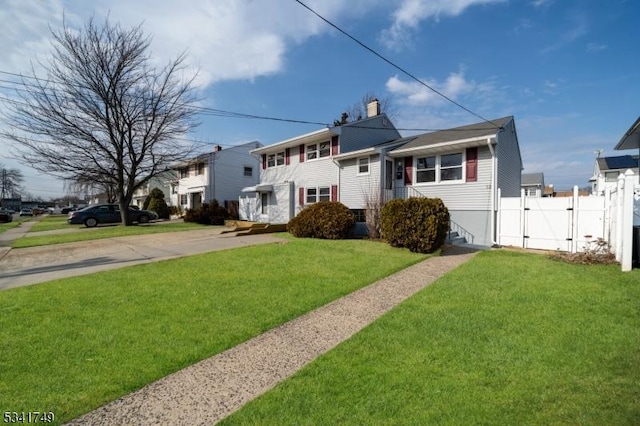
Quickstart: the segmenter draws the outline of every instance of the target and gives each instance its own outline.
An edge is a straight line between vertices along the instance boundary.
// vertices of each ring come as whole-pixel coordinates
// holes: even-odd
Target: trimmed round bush
[[[352,212],[340,202],[322,201],[305,208],[287,224],[287,230],[296,237],[303,238],[336,239],[343,239],[349,236],[352,229],[355,223],[355,218]]]
[[[391,246],[408,248],[411,252],[432,253],[444,244],[450,225],[450,218],[448,210],[440,198],[419,198],[414,197],[407,199],[393,199],[384,205],[381,212],[381,235]]]

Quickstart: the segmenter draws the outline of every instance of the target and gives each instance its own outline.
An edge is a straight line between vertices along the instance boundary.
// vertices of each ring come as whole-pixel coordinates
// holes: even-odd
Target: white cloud
[[[576,14],[571,16],[567,23],[568,30],[558,36],[556,42],[542,49],[542,53],[547,53],[561,49],[571,44],[586,35],[589,30],[588,20],[584,14]]]
[[[152,37],[151,51],[153,60],[160,65],[164,65],[185,51],[192,72],[199,69],[198,84],[203,87],[223,80],[250,80],[280,72],[286,67],[286,52],[291,45],[302,43],[310,37],[331,30],[328,25],[298,4],[289,0],[271,0],[267,2],[255,0],[203,0],[196,2],[169,0],[98,0],[91,2],[80,0],[55,0],[44,2],[37,0],[5,0],[0,13],[3,34],[0,43],[3,53],[0,63],[0,70],[15,72],[29,72],[30,60],[47,55],[51,50],[49,24],[54,31],[61,27],[63,14],[71,27],[81,27],[93,14],[99,23],[107,14],[112,23],[119,23],[127,29],[142,23],[144,33]],[[372,7],[377,7],[377,3],[360,0],[347,4],[338,0],[325,0],[308,3],[327,19],[344,19],[364,13]]]
[[[588,43],[586,47],[587,51],[592,53],[594,52],[598,52],[604,50],[605,50],[609,47],[605,44],[592,42]]]
[[[386,86],[387,90],[403,104],[436,106],[447,102],[443,97],[418,82],[401,80],[397,75],[388,79]],[[426,84],[451,99],[455,100],[479,87],[474,81],[469,81],[464,77],[464,72],[451,73],[444,81],[440,82],[433,79],[422,79]]]
[[[438,21],[441,16],[449,16],[454,17],[460,15],[467,9],[473,6],[501,2],[506,0],[403,0],[400,6],[393,14],[393,24],[381,34],[380,41],[390,49],[396,49],[405,45],[410,38],[412,31],[418,27],[421,22],[427,19],[432,18]]]

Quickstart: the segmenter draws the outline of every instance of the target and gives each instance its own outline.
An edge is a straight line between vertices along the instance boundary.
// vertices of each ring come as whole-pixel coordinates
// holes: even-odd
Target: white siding
[[[221,150],[212,154],[210,158],[208,169],[213,170],[212,177],[210,181],[206,195],[206,202],[215,199],[223,206],[225,201],[232,200],[237,200],[240,195],[243,188],[256,185],[260,182],[260,162],[257,157],[249,154],[249,150],[261,146],[256,142]],[[244,167],[252,167],[253,173],[251,177],[244,176]]]
[[[521,189],[521,183],[522,163],[514,121],[512,119],[497,136],[496,154],[498,171],[497,176],[497,187],[500,188],[503,197],[518,197]]]
[[[358,165],[358,159],[352,159],[346,160],[341,163],[342,167],[340,174],[340,188],[339,201],[346,205],[349,209],[362,209],[366,208],[367,198],[372,199],[380,194],[382,181],[381,164],[381,156],[377,154],[369,157],[369,174],[359,174]]]
[[[441,198],[449,210],[468,211],[477,211],[490,210],[491,200],[491,179],[492,165],[491,154],[488,147],[478,147],[478,176],[476,182],[462,182],[430,184],[418,184],[409,188],[408,195],[420,195],[431,198]],[[415,182],[415,166],[412,177]]]
[[[314,160],[305,160],[302,164],[299,160],[299,147],[294,147],[290,149],[290,164],[273,167],[268,167],[261,171],[261,183],[275,184],[285,182],[291,182],[295,185],[294,192],[296,211],[299,211],[300,207],[298,188],[303,187],[305,188],[314,187],[338,185],[338,180],[339,168],[334,162],[332,157],[327,157]]]

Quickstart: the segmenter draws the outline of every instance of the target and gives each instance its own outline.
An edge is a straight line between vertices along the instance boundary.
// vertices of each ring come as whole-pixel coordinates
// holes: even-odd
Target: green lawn
[[[206,226],[195,223],[175,222],[127,226],[122,226],[118,224],[105,225],[94,228],[87,228],[82,225],[71,225],[66,222],[66,216],[55,215],[55,216],[43,217],[39,222],[33,225],[29,232],[25,237],[15,240],[12,244],[12,248],[21,248],[91,240],[137,235],[182,231],[198,229],[201,229]],[[33,235],[34,232],[58,230],[61,229],[71,231],[69,232],[46,235]]]
[[[14,218],[12,222],[4,223],[0,223],[0,233],[1,233],[9,229],[11,229],[17,227],[22,223],[26,221],[32,219],[29,217],[22,217],[18,218]]]
[[[586,266],[565,264],[537,255],[493,251],[484,252],[413,297],[357,335],[227,419],[223,424],[309,425],[361,424],[366,425],[434,425],[514,425],[525,424],[640,425],[640,270],[622,274],[618,266]]]
[[[53,411],[59,423],[69,420],[195,362],[215,354],[425,258],[424,256],[393,248],[385,244],[361,240],[329,241],[291,239],[285,244],[262,245],[218,252],[104,272],[0,292],[0,411]]]

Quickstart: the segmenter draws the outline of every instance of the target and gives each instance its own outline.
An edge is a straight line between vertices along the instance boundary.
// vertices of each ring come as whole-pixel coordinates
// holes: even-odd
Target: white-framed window
[[[280,166],[285,164],[285,153],[284,151],[273,154],[268,154],[267,157],[267,167],[273,167]]]
[[[620,173],[616,171],[614,172],[605,172],[605,181],[608,182],[617,182],[619,174]]]
[[[189,175],[189,168],[187,167],[182,167],[184,168],[180,168],[180,178],[187,178]]]
[[[253,167],[248,166],[244,166],[243,175],[246,177],[252,177],[253,175]]]
[[[312,160],[322,158],[330,156],[331,150],[331,146],[329,141],[319,143],[315,144],[310,144],[306,146],[306,160]]]
[[[463,165],[464,163],[463,152],[449,154],[420,157],[416,159],[416,183],[432,183],[458,181],[463,180]]]
[[[306,188],[306,195],[305,200],[306,204],[310,204],[322,201],[331,201],[331,188],[327,186],[328,187]]]
[[[369,166],[370,162],[369,157],[361,157],[363,158],[358,158],[358,174],[360,175],[369,174]]]
[[[203,163],[198,163],[196,166],[196,175],[203,175],[204,173],[205,168],[205,164]]]
[[[180,205],[187,205],[188,198],[188,194],[180,194]]]

